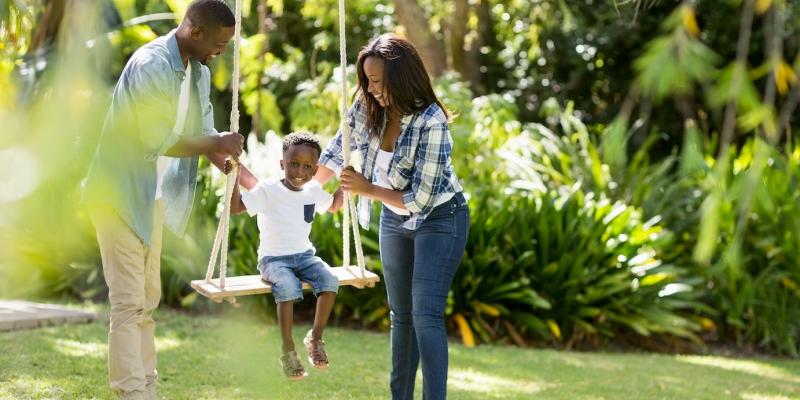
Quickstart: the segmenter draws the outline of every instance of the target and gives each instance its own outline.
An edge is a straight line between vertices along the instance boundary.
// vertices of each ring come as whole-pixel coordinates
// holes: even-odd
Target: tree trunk
[[[257,7],[258,17],[258,30],[259,34],[263,34],[265,38],[259,51],[259,55],[258,62],[261,67],[259,71],[258,83],[256,88],[257,98],[255,111],[253,113],[251,123],[251,131],[256,133],[258,138],[262,138],[263,134],[260,129],[261,97],[262,77],[260,76],[263,69],[263,56],[269,51],[269,39],[267,35],[267,30],[266,23],[267,19],[266,0],[259,0]]]
[[[488,93],[488,89],[484,81],[485,72],[481,72],[481,67],[487,67],[488,60],[480,52],[481,47],[486,46],[492,46],[495,37],[492,25],[491,12],[489,6],[488,0],[478,0],[473,6],[473,11],[477,17],[478,21],[477,32],[470,34],[472,40],[467,43],[467,48],[465,52],[465,63],[466,76],[471,83],[474,95],[479,96]]]
[[[398,20],[404,26],[410,40],[417,49],[427,69],[428,73],[432,76],[438,76],[442,74],[446,68],[446,57],[443,43],[435,38],[429,27],[427,18],[426,18],[422,9],[416,0],[393,0]]]
[[[65,11],[65,0],[53,0],[46,3],[45,10],[36,24],[35,32],[31,38],[31,42],[27,51],[26,55],[30,56],[36,53],[39,48],[47,46],[54,42],[58,34]]]
[[[454,13],[450,23],[450,67],[461,74],[462,78],[466,78],[465,53],[464,46],[465,42],[465,38],[467,31],[467,25],[469,14],[469,6],[467,0],[456,0]]]

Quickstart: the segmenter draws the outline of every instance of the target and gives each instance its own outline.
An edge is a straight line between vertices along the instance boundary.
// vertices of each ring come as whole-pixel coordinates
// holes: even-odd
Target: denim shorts
[[[266,256],[261,259],[258,266],[259,271],[263,279],[271,284],[274,298],[276,303],[291,301],[298,301],[303,299],[302,282],[309,283],[315,295],[324,292],[331,292],[338,293],[339,282],[337,277],[330,270],[328,265],[320,257],[316,257],[313,249],[302,253],[280,256]]]

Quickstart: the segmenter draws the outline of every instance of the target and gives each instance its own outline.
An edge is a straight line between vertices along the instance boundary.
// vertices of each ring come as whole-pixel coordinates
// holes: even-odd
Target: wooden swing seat
[[[271,285],[263,280],[260,275],[249,275],[243,276],[225,277],[225,288],[220,288],[219,283],[219,279],[203,280],[192,280],[191,287],[197,292],[215,302],[221,302],[227,298],[232,298],[240,296],[267,293],[271,293]],[[356,266],[349,267],[334,267],[329,270],[338,278],[340,286],[353,286],[359,288],[374,287],[376,283],[380,281],[379,276],[374,273],[367,270],[364,271],[364,278],[360,278],[360,269]],[[312,287],[307,283],[303,281],[303,289],[309,289]]]

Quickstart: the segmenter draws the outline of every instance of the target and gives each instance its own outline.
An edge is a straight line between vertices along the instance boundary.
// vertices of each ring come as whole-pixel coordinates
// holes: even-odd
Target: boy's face
[[[318,167],[317,163],[319,158],[317,150],[309,146],[302,145],[293,145],[283,152],[283,159],[280,163],[285,176],[284,183],[290,190],[298,191],[302,190],[302,186],[311,180],[317,171]]]

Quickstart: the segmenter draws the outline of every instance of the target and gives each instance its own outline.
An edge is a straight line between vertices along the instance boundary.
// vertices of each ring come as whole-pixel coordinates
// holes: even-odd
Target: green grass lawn
[[[713,356],[680,356],[644,353],[583,353],[490,346],[469,349],[453,342],[450,347],[449,399],[730,399],[765,400],[800,399],[800,360],[743,359]],[[291,382],[282,377],[278,362],[280,343],[277,327],[252,317],[242,310],[231,310],[225,318],[188,315],[160,309],[158,313],[159,395],[167,399],[388,399],[389,334],[333,328],[328,330],[326,338],[331,369],[322,373],[309,367],[310,376],[303,381]],[[80,325],[68,325],[0,334],[0,399],[50,398],[57,399],[113,398],[106,380],[106,321]],[[295,337],[298,344],[309,326],[295,327]],[[417,394],[420,399],[421,382],[418,375]]]

